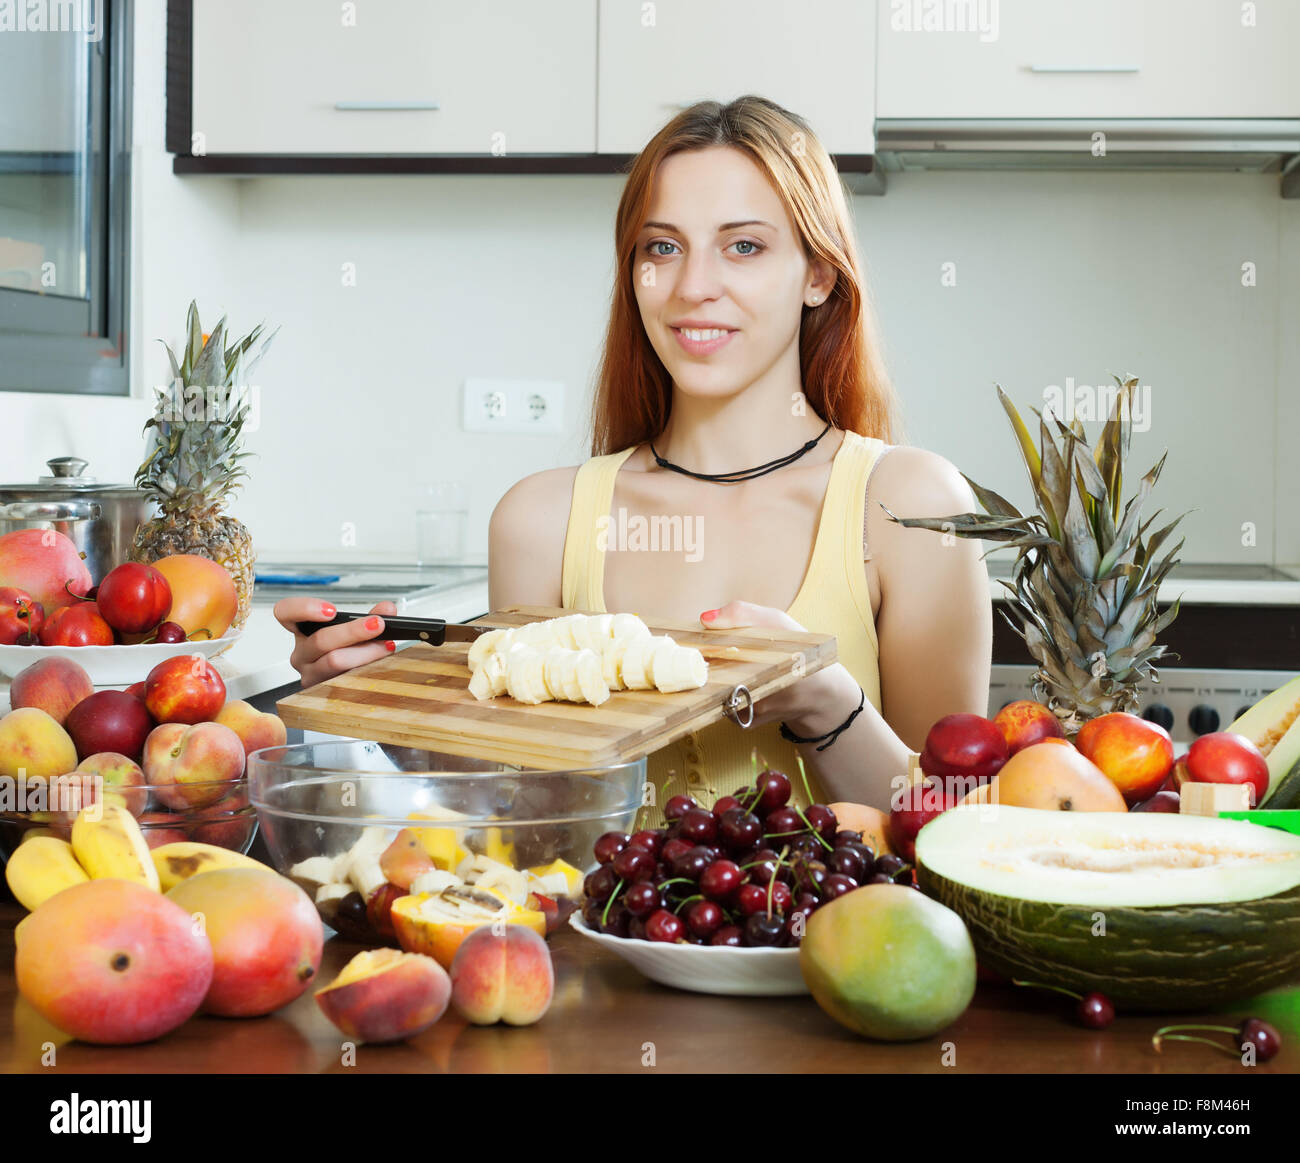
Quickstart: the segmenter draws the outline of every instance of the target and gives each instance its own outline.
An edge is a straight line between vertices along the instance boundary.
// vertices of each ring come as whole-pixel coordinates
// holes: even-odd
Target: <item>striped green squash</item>
[[[921,889],[962,916],[969,930],[981,965],[1011,978],[1106,994],[1121,1009],[1159,1011],[1201,1009],[1300,980],[1300,837],[1275,829],[1224,819],[1156,813],[1071,813],[1007,807],[972,806],[950,810],[927,824],[917,837],[917,875]]]

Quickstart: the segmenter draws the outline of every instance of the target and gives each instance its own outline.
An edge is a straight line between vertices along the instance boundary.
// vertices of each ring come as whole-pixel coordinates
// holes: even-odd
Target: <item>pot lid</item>
[[[73,492],[89,491],[138,492],[134,484],[103,483],[86,471],[89,465],[85,459],[74,456],[64,456],[50,459],[46,463],[49,473],[39,476],[35,483],[28,483],[0,485],[0,490],[58,494],[63,495]]]

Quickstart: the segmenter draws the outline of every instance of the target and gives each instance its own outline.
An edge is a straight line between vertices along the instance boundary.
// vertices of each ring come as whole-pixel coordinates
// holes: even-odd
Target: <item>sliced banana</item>
[[[471,671],[477,670],[488,656],[496,649],[496,645],[508,631],[501,629],[495,629],[482,634],[471,644],[467,656],[467,664]]]
[[[546,685],[544,677],[544,656],[541,651],[528,646],[515,645],[506,660],[506,690],[511,697],[523,703],[534,704],[549,701],[553,697]]]
[[[651,633],[650,629],[640,617],[634,614],[626,613],[613,614],[610,633],[611,637],[617,640],[650,637]]]
[[[649,666],[653,652],[657,645],[656,638],[649,636],[636,638],[628,643],[622,654],[620,669],[620,675],[625,687],[634,690],[645,690],[652,689],[654,685]]]
[[[696,689],[706,684],[708,667],[702,654],[697,648],[675,644],[669,651],[656,653],[654,657],[654,677],[656,689],[662,692],[669,692]]]

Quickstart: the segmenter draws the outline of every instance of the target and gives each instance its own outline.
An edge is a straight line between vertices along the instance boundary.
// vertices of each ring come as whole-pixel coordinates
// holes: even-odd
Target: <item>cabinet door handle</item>
[[[435,111],[440,109],[440,103],[436,101],[336,101],[334,105],[335,111],[377,112],[400,111]]]
[[[1123,64],[1110,65],[1030,64],[1027,68],[1034,73],[1095,73],[1099,74],[1122,73],[1137,73],[1141,71],[1139,65]]]

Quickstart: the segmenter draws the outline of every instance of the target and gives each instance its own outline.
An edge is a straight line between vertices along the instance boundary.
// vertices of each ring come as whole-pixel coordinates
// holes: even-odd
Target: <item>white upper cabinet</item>
[[[1300,3],[1295,0],[999,0],[970,0],[965,4],[928,0],[879,0],[877,117],[889,119],[1021,118],[1300,118]],[[960,14],[973,14],[973,22],[956,19]]]
[[[704,98],[725,101],[750,92],[767,97],[806,119],[832,154],[871,154],[874,150],[875,0],[599,0],[599,93],[598,148],[601,153],[637,153],[679,109]]]
[[[326,0],[193,0],[193,129],[202,152],[213,154],[450,154],[591,153],[595,150],[596,0],[490,0],[364,0],[348,5]]]

